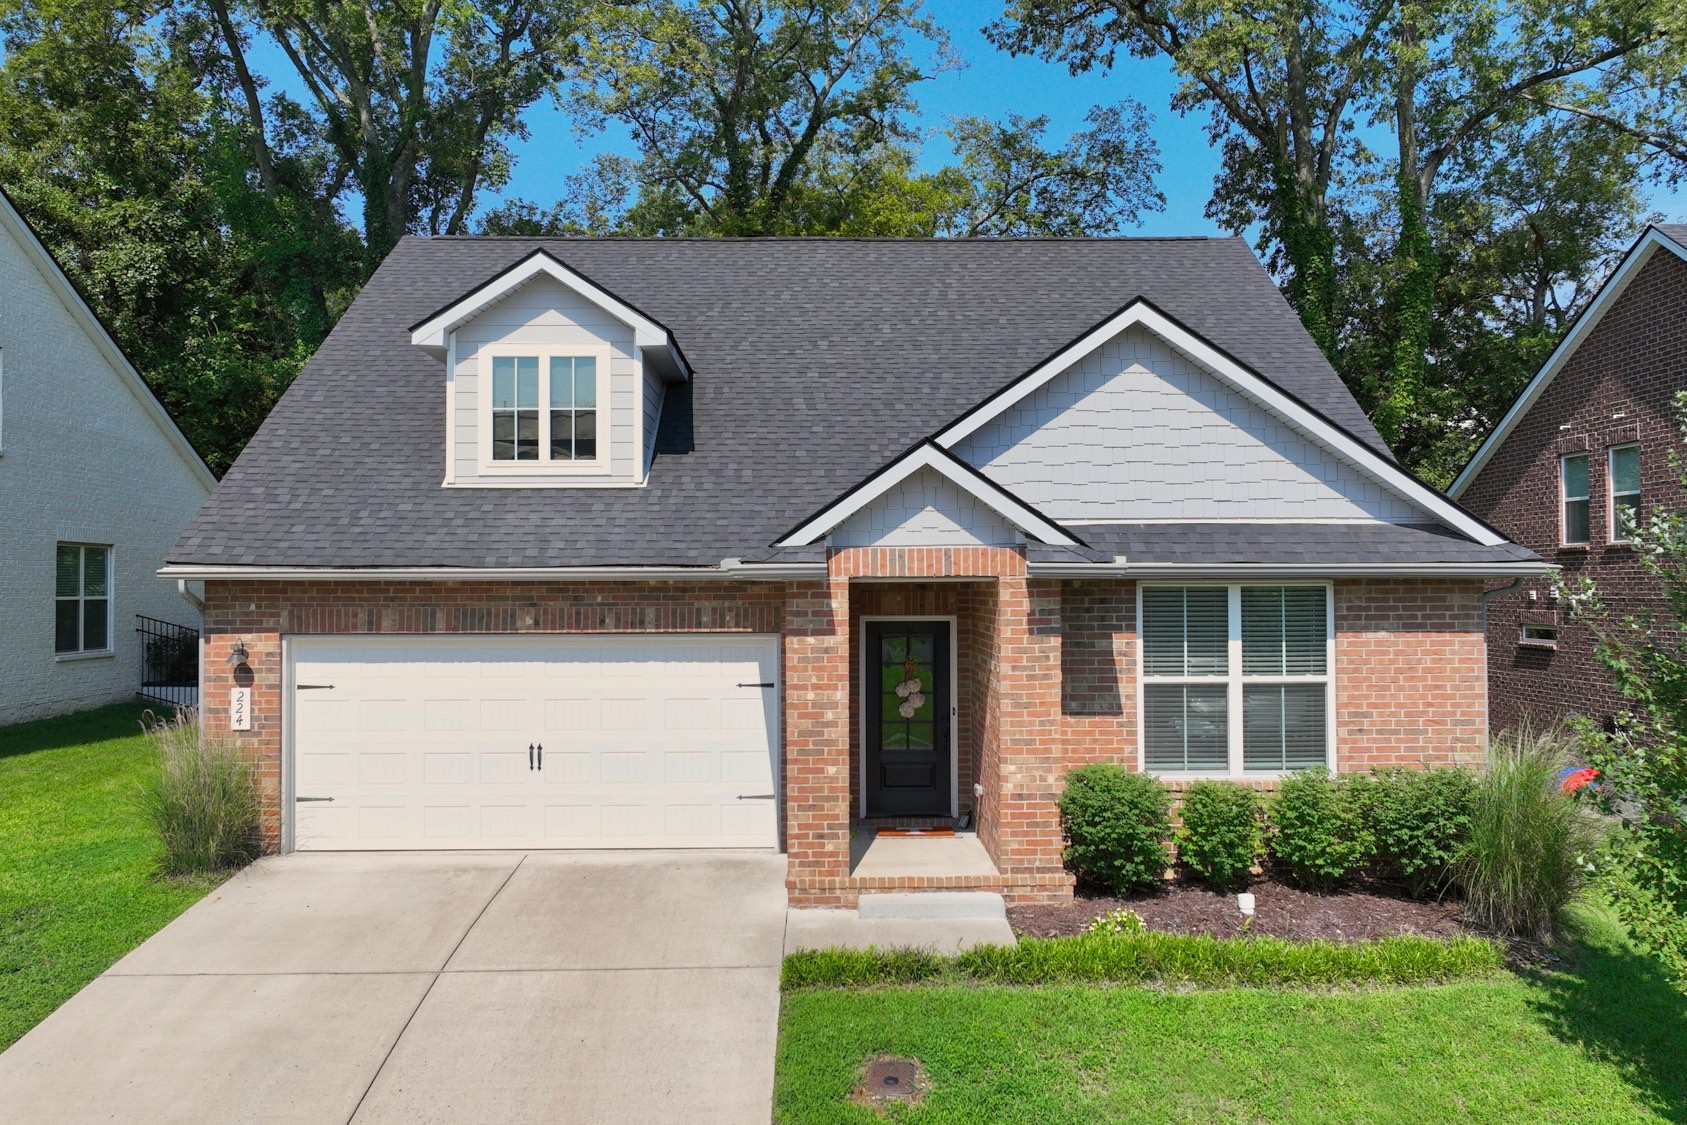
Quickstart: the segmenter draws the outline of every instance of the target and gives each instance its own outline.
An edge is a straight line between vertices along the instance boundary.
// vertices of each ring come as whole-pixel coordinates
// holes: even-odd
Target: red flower
[[[1585,786],[1592,784],[1599,777],[1599,770],[1591,768],[1584,768],[1579,770],[1569,771],[1563,776],[1560,786],[1561,792],[1568,794],[1573,793]]]

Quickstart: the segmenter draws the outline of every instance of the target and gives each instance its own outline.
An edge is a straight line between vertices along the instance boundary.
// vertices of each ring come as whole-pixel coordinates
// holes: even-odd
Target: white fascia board
[[[145,413],[154,421],[178,455],[209,492],[216,487],[217,480],[171,416],[86,302],[28,223],[0,190],[0,220],[23,248],[60,302],[80,324]]]
[[[156,571],[160,579],[191,581],[307,581],[316,580],[351,581],[361,580],[384,581],[650,581],[706,579],[743,580],[785,580],[826,576],[825,563],[789,563],[684,567],[636,566],[523,568],[455,567],[365,567],[361,568],[168,564]]]
[[[1359,469],[1479,543],[1493,547],[1507,540],[1431,488],[1203,339],[1169,319],[1146,302],[1138,300],[1009,387],[939,433],[934,440],[947,450],[1065,371],[1114,336],[1135,325],[1147,329],[1245,395],[1253,399]]]
[[[534,278],[544,274],[634,329],[635,346],[669,352],[682,372],[686,369],[668,330],[568,267],[543,250],[535,252],[450,306],[415,327],[411,334],[411,343],[417,346],[441,349],[447,347],[447,335]]]
[[[1579,346],[1659,248],[1665,248],[1687,262],[1687,249],[1653,227],[1647,230],[1600,290],[1591,304],[1577,319],[1561,342],[1448,489],[1448,494],[1456,499],[1465,491],[1520,421],[1539,399]]]
[[[803,546],[818,542],[839,525],[881,497],[893,487],[922,469],[932,469],[994,511],[1005,520],[1044,543],[1068,546],[1081,545],[1071,534],[1024,503],[956,460],[952,455],[926,441],[814,516],[777,542],[777,546]]]
[[[1560,569],[1551,563],[1518,561],[1514,563],[1425,563],[1270,564],[1104,563],[1095,564],[1059,563],[1029,564],[1028,573],[1033,577],[1075,577],[1168,578],[1236,578],[1240,580],[1287,578],[1378,577],[1449,577],[1488,578],[1545,576]]]

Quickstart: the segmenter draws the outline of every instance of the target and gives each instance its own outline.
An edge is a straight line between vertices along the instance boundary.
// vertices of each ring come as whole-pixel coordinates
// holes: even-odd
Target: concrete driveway
[[[7,1122],[242,1122],[754,1122],[769,1120],[785,912],[784,857],[740,852],[539,853],[299,854],[261,860],[220,888],[89,985],[0,1058],[0,1102]]]

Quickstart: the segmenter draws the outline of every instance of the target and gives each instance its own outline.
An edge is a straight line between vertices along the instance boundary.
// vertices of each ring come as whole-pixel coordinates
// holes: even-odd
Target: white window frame
[[[1623,545],[1631,543],[1632,539],[1623,537],[1617,517],[1617,497],[1615,474],[1615,457],[1618,452],[1633,449],[1638,461],[1640,457],[1640,442],[1629,442],[1608,447],[1606,462],[1606,502],[1608,533],[1608,543],[1612,545]],[[1645,493],[1642,480],[1642,488],[1632,492],[1621,493],[1623,497],[1632,496],[1636,498],[1636,518],[1638,522],[1640,504]]]
[[[1216,778],[1265,781],[1284,778],[1296,771],[1244,769],[1244,689],[1246,685],[1324,683],[1325,690],[1326,724],[1325,766],[1333,775],[1338,769],[1337,749],[1335,612],[1332,582],[1283,580],[1244,582],[1171,580],[1137,583],[1136,610],[1136,729],[1139,769],[1166,780]],[[1167,588],[1222,587],[1228,589],[1228,619],[1227,674],[1223,676],[1146,676],[1143,625],[1144,590],[1154,587]],[[1325,592],[1326,629],[1325,670],[1323,676],[1299,675],[1268,676],[1244,675],[1242,657],[1242,589],[1247,588],[1322,587]],[[1226,687],[1228,769],[1222,772],[1198,771],[1152,771],[1147,763],[1145,699],[1147,687],[1151,683],[1224,683]]]
[[[1560,455],[1558,463],[1558,490],[1560,534],[1559,545],[1566,547],[1586,547],[1591,545],[1592,539],[1591,514],[1591,456],[1586,450],[1569,452]],[[1567,486],[1566,462],[1574,458],[1581,458],[1589,462],[1588,483],[1588,496],[1572,498],[1568,495]],[[1588,503],[1589,521],[1588,538],[1583,540],[1571,540],[1568,534],[1568,505],[1574,499]]]
[[[602,475],[610,470],[611,413],[611,363],[614,349],[606,342],[567,345],[510,343],[483,345],[478,349],[478,382],[476,434],[478,471],[487,475],[527,476],[540,475]],[[598,449],[592,460],[556,461],[548,459],[550,428],[550,367],[552,358],[594,358],[597,368]],[[540,459],[527,461],[502,461],[493,459],[492,434],[493,362],[494,358],[534,357],[538,359],[540,391],[539,410],[539,435]]]
[[[110,544],[65,540],[59,540],[54,543],[54,660],[69,661],[115,656],[115,631],[116,579],[115,547]],[[106,603],[106,647],[99,649],[85,649],[80,647],[84,633],[83,623],[85,610],[84,603],[90,599],[82,590],[85,572],[85,550],[89,548],[102,549],[106,554],[106,592],[103,599]],[[57,553],[61,547],[74,547],[79,550],[78,575],[78,595],[73,598],[61,596],[57,593],[56,577]],[[59,652],[56,642],[56,624],[57,605],[65,600],[78,602],[78,649]]]
[[[1523,646],[1554,649],[1558,646],[1559,627],[1555,625],[1537,624],[1522,624],[1520,628],[1520,637],[1519,644]],[[1531,630],[1547,630],[1551,633],[1550,637],[1542,636],[1530,636]]]

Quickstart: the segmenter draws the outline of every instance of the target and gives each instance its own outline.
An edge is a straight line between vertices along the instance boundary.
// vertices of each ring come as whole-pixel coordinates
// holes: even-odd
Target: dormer
[[[647,481],[666,385],[689,380],[690,372],[669,329],[540,249],[412,328],[411,343],[443,359],[446,373],[445,487],[638,487]]]

